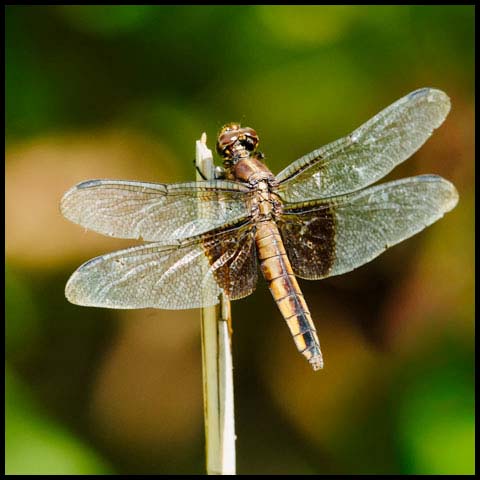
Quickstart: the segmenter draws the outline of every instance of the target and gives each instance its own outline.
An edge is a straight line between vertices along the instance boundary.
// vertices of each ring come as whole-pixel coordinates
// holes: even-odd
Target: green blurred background
[[[73,306],[64,299],[63,288],[72,270],[93,256],[133,244],[88,232],[60,217],[58,206],[62,193],[77,182],[95,177],[165,182],[193,180],[194,141],[206,130],[211,147],[221,125],[234,119],[257,129],[268,164],[275,173],[303,154],[348,133],[395,100],[421,86],[441,88],[452,98],[452,110],[445,123],[420,151],[387,178],[435,172],[454,182],[461,196],[457,208],[438,223],[356,271],[319,282],[300,282],[318,328],[326,361],[326,370],[315,374],[298,353],[263,280],[252,296],[233,304],[238,473],[341,473],[470,474],[474,472],[474,6],[7,6],[6,11],[6,350],[6,472],[11,474],[204,473],[204,446],[199,311],[114,311]]]

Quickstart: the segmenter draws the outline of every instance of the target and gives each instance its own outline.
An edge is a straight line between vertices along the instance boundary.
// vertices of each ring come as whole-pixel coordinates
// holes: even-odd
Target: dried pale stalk
[[[236,474],[235,463],[235,441],[233,384],[231,342],[231,313],[229,300],[222,295],[220,304],[212,307],[201,308],[202,354],[205,429],[206,441],[206,466],[208,474],[221,474],[232,475]],[[206,179],[213,179],[215,175],[212,153],[206,146],[206,134],[203,133],[200,140],[196,141],[196,156],[197,180],[202,180],[199,170]]]

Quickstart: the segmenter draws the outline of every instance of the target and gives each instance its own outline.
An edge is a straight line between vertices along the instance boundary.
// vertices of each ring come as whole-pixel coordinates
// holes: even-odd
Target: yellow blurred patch
[[[120,316],[125,319],[122,330],[113,346],[107,353],[100,366],[93,394],[91,409],[92,424],[96,434],[104,438],[110,445],[120,449],[134,449],[138,452],[150,452],[157,447],[162,451],[187,444],[202,434],[202,417],[203,413],[199,310],[171,311],[145,309],[121,312]]]
[[[6,258],[12,264],[32,269],[55,269],[69,262],[85,261],[96,254],[133,245],[132,241],[110,239],[94,232],[89,232],[63,218],[59,209],[60,200],[65,192],[76,183],[90,179],[103,178],[167,182],[174,179],[175,161],[165,146],[133,132],[114,130],[113,131],[85,133],[77,135],[42,138],[9,148],[6,153]]]
[[[358,16],[363,14],[361,10],[347,6],[338,6],[315,6],[261,6],[256,9],[263,23],[277,40],[290,45],[299,46],[322,44],[338,40],[346,32]]]

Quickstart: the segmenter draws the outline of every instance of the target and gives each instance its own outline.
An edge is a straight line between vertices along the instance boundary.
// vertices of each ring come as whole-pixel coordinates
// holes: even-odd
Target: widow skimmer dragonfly
[[[218,136],[217,151],[223,159],[223,178],[206,181],[172,184],[162,184],[115,180],[91,180],[76,185],[65,194],[61,202],[61,211],[66,218],[96,232],[118,238],[139,239],[149,243],[103,255],[86,262],[73,273],[66,286],[65,294],[69,301],[79,305],[125,309],[138,308],[186,309],[216,305],[222,293],[230,300],[240,299],[254,292],[257,281],[258,264],[298,348],[316,371],[324,366],[315,326],[295,276],[315,280],[348,272],[372,260],[388,248],[417,233],[440,218],[457,204],[458,194],[453,184],[437,175],[421,175],[365,188],[380,179],[419,149],[445,118],[451,108],[448,96],[439,90],[424,87],[409,94],[392,104],[347,136],[326,145],[302,157],[274,176],[263,161],[263,155],[257,151],[259,140],[255,131],[235,123],[225,125]]]

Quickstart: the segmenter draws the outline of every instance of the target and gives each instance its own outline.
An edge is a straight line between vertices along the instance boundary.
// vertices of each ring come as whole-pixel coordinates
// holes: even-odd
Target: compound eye
[[[256,131],[254,129],[247,127],[245,128],[244,129],[245,133],[250,136],[255,138],[258,139],[258,135]]]
[[[248,128],[244,128],[244,132],[246,139],[244,143],[245,148],[246,148],[251,151],[255,150],[259,142],[258,136],[254,129]]]
[[[237,139],[238,137],[237,133],[230,132],[226,132],[222,134],[221,134],[217,142],[217,150],[219,154],[223,154],[227,148],[231,146]]]
[[[219,133],[220,136],[226,132],[228,132],[235,131],[240,129],[240,124],[233,122],[234,123],[230,123],[223,126]]]

